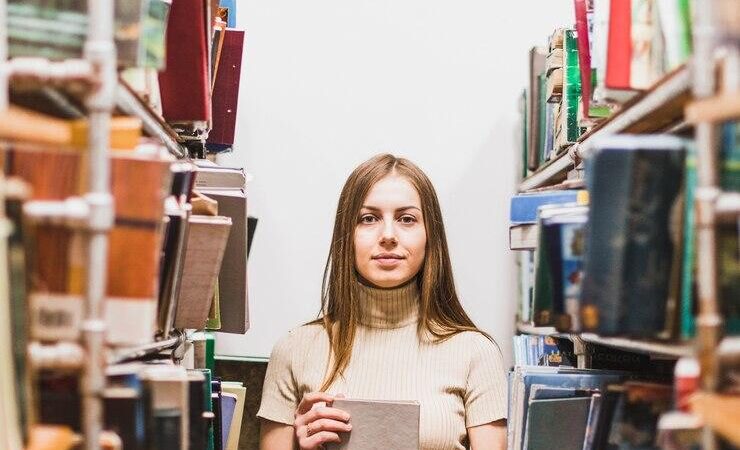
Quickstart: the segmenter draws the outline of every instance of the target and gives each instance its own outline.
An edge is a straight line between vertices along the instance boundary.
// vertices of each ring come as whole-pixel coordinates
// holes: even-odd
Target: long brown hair
[[[349,364],[360,311],[354,287],[359,281],[355,266],[354,232],[364,200],[375,183],[391,173],[406,177],[416,189],[420,197],[427,237],[425,261],[416,278],[420,292],[419,319],[419,334],[427,332],[436,340],[444,340],[464,331],[476,331],[492,338],[477,328],[462,307],[456,293],[440,206],[434,187],[425,173],[409,160],[389,154],[380,154],[362,163],[351,173],[343,188],[339,199],[332,239],[323,278],[322,289],[322,304],[320,317],[312,323],[323,324],[328,334],[331,348],[330,368],[320,390],[325,391],[343,372]]]

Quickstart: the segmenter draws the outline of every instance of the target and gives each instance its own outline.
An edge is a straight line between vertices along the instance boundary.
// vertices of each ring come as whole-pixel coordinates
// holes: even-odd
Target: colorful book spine
[[[608,42],[605,83],[605,87],[609,89],[626,90],[631,89],[630,77],[632,56],[632,33],[631,31],[632,23],[631,0],[611,0],[610,4],[609,19]]]
[[[580,137],[581,131],[578,122],[578,103],[581,96],[581,76],[579,62],[578,45],[574,30],[565,30],[564,51],[564,63],[565,67],[563,103],[562,108],[565,115],[565,137],[567,142],[575,142]]]

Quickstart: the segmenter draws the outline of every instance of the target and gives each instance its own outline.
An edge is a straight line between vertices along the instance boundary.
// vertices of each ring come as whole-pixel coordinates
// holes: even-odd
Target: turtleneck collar
[[[419,300],[419,291],[417,282],[415,279],[403,285],[393,288],[385,288],[371,287],[358,281],[356,291],[360,307],[360,323],[371,328],[381,328],[390,329],[404,327],[416,322],[418,318]]]

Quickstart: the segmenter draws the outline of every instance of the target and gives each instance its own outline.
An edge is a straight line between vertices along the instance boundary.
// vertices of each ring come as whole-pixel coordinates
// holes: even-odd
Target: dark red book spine
[[[225,30],[223,45],[213,92],[213,125],[206,143],[229,146],[233,145],[235,132],[240,80],[241,68],[245,34],[243,30],[230,29]]]
[[[631,35],[631,0],[610,0],[610,9],[606,75],[605,82],[606,87],[612,89],[630,89],[631,55],[631,48],[632,44]]]
[[[166,42],[166,68],[159,76],[160,89],[164,119],[169,122],[211,121],[211,109],[210,88],[208,76],[208,52],[206,47],[205,8],[204,0],[173,0],[168,20]]]
[[[589,30],[587,14],[587,0],[574,0],[575,4],[577,43],[579,59],[579,65],[581,77],[583,111],[585,117],[589,117],[589,107],[591,96],[591,61],[589,41]]]

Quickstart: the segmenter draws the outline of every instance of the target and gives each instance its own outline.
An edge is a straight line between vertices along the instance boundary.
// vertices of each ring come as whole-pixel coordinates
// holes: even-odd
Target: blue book
[[[227,28],[236,28],[236,4],[237,0],[220,0],[220,7],[224,8],[228,8],[228,17]]]
[[[517,194],[512,197],[510,205],[510,222],[513,224],[536,223],[538,208],[545,205],[560,204],[577,203],[579,199],[579,193],[584,191],[578,190],[562,190],[558,191],[551,191]]]
[[[229,433],[234,416],[237,403],[237,395],[223,392],[221,399],[221,405],[222,439],[223,447],[226,448],[226,444],[228,441]]]

